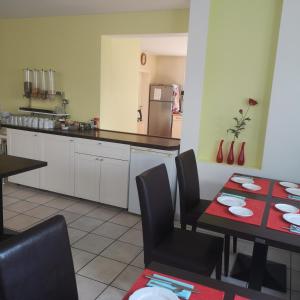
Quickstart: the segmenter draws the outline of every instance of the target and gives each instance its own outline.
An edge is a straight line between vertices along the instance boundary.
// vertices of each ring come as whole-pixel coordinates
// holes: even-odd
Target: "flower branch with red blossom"
[[[228,129],[227,132],[233,134],[234,138],[234,140],[238,139],[239,136],[243,130],[245,130],[247,123],[248,122],[252,120],[250,119],[252,118],[248,117],[248,113],[251,106],[256,106],[258,103],[255,99],[249,98],[247,103],[248,105],[246,112],[244,113],[243,109],[239,109],[239,114],[241,114],[237,117],[234,117],[233,120],[235,120],[236,124],[231,128]]]

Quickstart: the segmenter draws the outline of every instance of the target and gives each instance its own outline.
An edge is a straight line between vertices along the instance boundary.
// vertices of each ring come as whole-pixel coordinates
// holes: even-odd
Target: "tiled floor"
[[[10,184],[4,184],[4,210],[5,226],[14,230],[22,231],[56,214],[64,215],[67,222],[73,257],[80,300],[115,300],[122,299],[122,297],[143,270],[143,244],[140,217],[128,213],[121,209],[74,198]],[[289,274],[288,279],[289,293],[281,294],[271,290],[264,289],[264,292],[276,295],[286,299],[300,299],[300,255],[276,249],[270,249],[268,258],[287,264]],[[239,241],[238,246],[239,252],[247,253],[252,248],[246,241]],[[245,286],[245,282],[238,281],[229,277],[222,280]],[[231,264],[234,260],[234,255],[231,256]]]

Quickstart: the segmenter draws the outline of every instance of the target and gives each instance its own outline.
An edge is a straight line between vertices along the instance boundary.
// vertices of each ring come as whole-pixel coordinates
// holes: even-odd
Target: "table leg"
[[[4,232],[3,215],[3,178],[0,178],[0,236],[2,236]]]
[[[255,243],[253,249],[252,259],[251,263],[251,267],[249,277],[249,282],[248,287],[252,289],[254,289],[260,291],[263,284],[263,282],[265,275],[266,266],[267,260],[268,246],[264,244],[259,243]]]

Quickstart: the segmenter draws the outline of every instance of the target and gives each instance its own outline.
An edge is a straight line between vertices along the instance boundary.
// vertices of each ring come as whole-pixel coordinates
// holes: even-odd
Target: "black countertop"
[[[103,130],[80,130],[75,131],[56,129],[39,129],[12,125],[2,124],[2,127],[23,130],[27,131],[38,132],[57,135],[80,138],[105,141],[124,144],[128,144],[134,146],[144,147],[165,150],[178,150],[180,146],[180,140],[178,139],[157,137],[139,134],[135,134],[122,132]]]

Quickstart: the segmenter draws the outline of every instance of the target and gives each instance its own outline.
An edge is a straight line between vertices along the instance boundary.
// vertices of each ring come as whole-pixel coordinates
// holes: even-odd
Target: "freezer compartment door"
[[[150,101],[149,108],[149,115],[148,134],[150,135],[170,138],[172,134],[172,103],[170,102],[162,102]]]
[[[173,99],[173,90],[172,86],[162,85],[151,85],[150,88],[150,95],[149,100],[160,101],[172,101]]]

